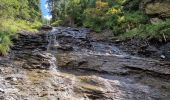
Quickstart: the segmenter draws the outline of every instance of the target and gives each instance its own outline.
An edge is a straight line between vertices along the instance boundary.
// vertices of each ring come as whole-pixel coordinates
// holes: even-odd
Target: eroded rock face
[[[167,61],[161,61],[147,58],[143,58],[132,56],[124,52],[118,48],[112,43],[97,40],[89,36],[87,29],[72,28],[58,27],[49,33],[41,34],[22,34],[18,39],[14,41],[14,46],[10,56],[6,58],[0,58],[0,99],[3,100],[42,100],[109,100],[168,100],[170,96],[170,83],[170,63]],[[147,49],[155,52],[155,49],[151,47]]]

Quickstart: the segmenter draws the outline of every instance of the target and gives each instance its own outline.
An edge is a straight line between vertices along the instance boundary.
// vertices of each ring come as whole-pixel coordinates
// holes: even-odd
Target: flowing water
[[[169,100],[170,96],[170,62],[161,61],[147,58],[134,57],[124,52],[115,46],[115,44],[101,41],[97,41],[90,38],[89,35],[90,30],[83,28],[55,27],[51,31],[44,34],[34,35],[21,35],[17,41],[15,41],[14,46],[11,53],[13,55],[10,57],[1,59],[0,68],[0,100]]]

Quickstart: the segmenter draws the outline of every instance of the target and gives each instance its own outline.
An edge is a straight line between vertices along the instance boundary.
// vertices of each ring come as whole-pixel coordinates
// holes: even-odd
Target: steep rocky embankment
[[[24,33],[20,35],[18,39],[14,39],[14,45],[11,52],[9,57],[1,57],[0,64],[0,99],[3,100],[21,100],[19,99],[37,100],[41,99],[46,100],[114,100],[158,100],[168,100],[170,97],[170,63],[167,61],[161,61],[147,58],[143,58],[132,56],[124,52],[115,46],[115,44],[101,41],[97,41],[89,35],[90,30],[86,29],[76,28],[56,27],[50,32],[42,32],[39,34],[28,34]]]
[[[153,38],[148,40],[149,39],[133,39],[127,40],[123,42],[119,43],[124,46],[122,47],[121,48],[130,53],[134,55],[138,55],[146,57],[150,57],[158,59],[169,60],[170,58],[170,27],[168,28],[167,28],[162,32],[164,32],[163,36],[161,37],[164,38],[163,41],[160,39]],[[137,9],[142,10],[145,14],[149,16],[149,20],[148,23],[153,24],[157,24],[164,20],[166,20],[170,18],[170,1],[168,0],[132,0],[127,0],[127,1],[124,6],[127,10],[131,9],[132,10],[136,8]],[[164,34],[166,34],[166,36],[164,36]]]

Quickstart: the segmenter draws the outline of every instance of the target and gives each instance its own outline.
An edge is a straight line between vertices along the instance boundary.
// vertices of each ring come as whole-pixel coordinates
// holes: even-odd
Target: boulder
[[[142,6],[143,5],[142,7],[141,5],[142,9],[144,9],[146,14],[154,16],[157,16],[163,18],[170,18],[170,8],[169,4],[170,6],[170,1],[168,0],[143,0]]]
[[[52,27],[49,25],[43,25],[41,28],[41,30],[52,30]]]

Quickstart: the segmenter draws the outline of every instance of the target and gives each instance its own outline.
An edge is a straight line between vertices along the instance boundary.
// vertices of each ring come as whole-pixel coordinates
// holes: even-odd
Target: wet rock
[[[159,56],[163,59],[167,58],[164,56],[166,55],[164,55]]]
[[[32,54],[27,54],[22,56],[24,57],[22,57],[25,61],[23,62],[25,62],[22,67],[26,69],[49,69],[51,65],[49,59],[50,61],[50,55],[46,54],[36,53],[37,54],[34,53]]]
[[[166,57],[164,58],[170,59],[170,43],[168,43],[160,47],[160,49],[162,52],[162,54]]]
[[[73,47],[70,45],[63,45],[65,46],[61,46],[57,48],[58,50],[67,51],[73,51]]]
[[[111,42],[113,39],[114,35],[112,30],[105,30],[99,33],[91,32],[90,32],[88,37],[92,38],[91,39],[91,40],[96,41],[105,41],[109,42],[107,41]]]
[[[41,28],[41,30],[52,30],[52,27],[49,25],[43,25]]]
[[[170,75],[170,70],[169,68],[170,64],[168,61],[164,61],[151,59],[132,56],[123,52],[112,43],[104,42],[97,42],[90,37],[90,41],[86,30],[77,28],[68,28],[58,27],[52,31],[48,34],[39,34],[35,35],[29,34],[24,34],[20,36],[19,40],[14,41],[14,46],[12,50],[13,55],[10,55],[8,59],[0,59],[0,98],[8,100],[13,99],[19,100],[20,99],[33,99],[37,100],[42,99],[47,99],[54,100],[58,99],[65,100],[96,100],[94,99],[103,100],[154,100],[156,99],[161,100],[165,100],[170,97],[169,89],[170,89],[169,79]],[[133,41],[136,45],[131,44],[133,48],[129,47],[133,50],[148,50],[148,52],[156,52],[157,50],[153,47],[148,47],[147,42],[143,41]],[[48,44],[50,44],[50,47],[55,47],[56,41],[61,46],[54,49],[48,48]],[[62,38],[58,36],[62,34]]]
[[[76,68],[80,66],[85,66],[83,65],[87,64],[86,60],[82,59],[81,56],[77,55],[67,54],[69,53],[63,53],[65,54],[61,54],[57,55],[58,66],[62,67],[65,68],[63,67],[72,68]]]
[[[158,52],[158,49],[156,47],[152,46],[148,46],[146,49],[146,51],[150,52],[154,52],[152,53],[157,52]]]
[[[141,50],[137,53],[142,54],[148,57],[151,56],[156,55],[154,54],[160,51],[155,47],[150,45],[149,46],[145,46],[147,47],[141,49]],[[159,56],[159,55],[158,54],[158,56]]]
[[[13,43],[14,47],[13,45],[12,50],[22,51],[23,50],[31,50],[31,51],[35,49],[47,50],[46,49],[46,45],[47,47],[48,41],[46,39],[46,35],[44,34],[40,34],[36,33],[38,34],[34,34],[28,33],[29,34],[25,33],[20,33],[18,38],[13,39],[14,45]]]
[[[2,90],[0,87],[0,92],[3,93],[5,92],[3,88]]]
[[[17,78],[13,77],[6,77],[5,80],[16,81],[17,81]]]

